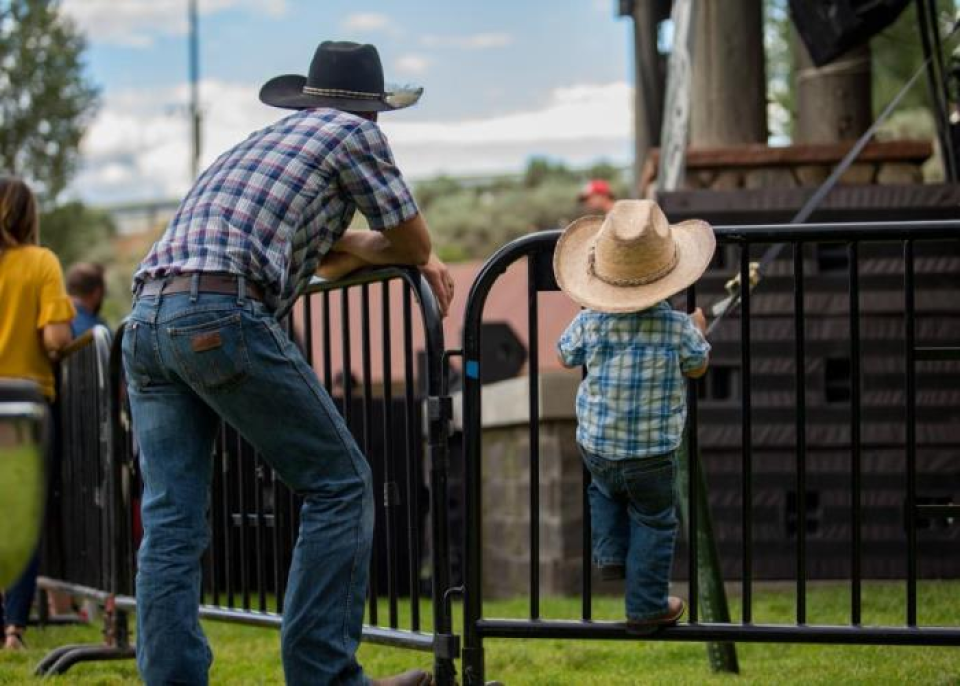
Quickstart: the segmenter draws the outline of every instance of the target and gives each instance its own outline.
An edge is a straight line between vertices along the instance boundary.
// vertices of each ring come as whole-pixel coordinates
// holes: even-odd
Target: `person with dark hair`
[[[17,178],[0,177],[0,378],[28,379],[37,383],[48,401],[52,403],[55,396],[54,362],[61,352],[72,340],[70,321],[75,317],[75,310],[65,290],[59,260],[50,250],[38,246],[39,225],[36,199],[27,185]],[[23,636],[35,590],[39,561],[39,549],[19,580],[3,594],[4,647],[15,650],[23,648]]]
[[[377,114],[415,104],[421,91],[385,89],[380,57],[374,45],[327,41],[317,48],[307,76],[287,75],[273,78],[259,92],[262,102],[294,111],[223,153],[200,177],[135,274],[135,303],[122,338],[123,359],[144,487],[142,505],[143,541],[139,549],[137,585],[137,661],[147,686],[175,683],[206,685],[212,656],[199,621],[202,557],[209,538],[207,518],[213,445],[222,419],[237,428],[303,501],[300,529],[284,598],[280,649],[288,685],[370,685],[357,660],[373,539],[374,501],[371,468],[316,374],[280,325],[315,273],[333,279],[366,265],[400,264],[419,267],[445,314],[454,290],[449,272],[433,253],[427,225],[377,123]],[[380,686],[421,686],[432,683],[431,674],[415,670],[371,683]],[[358,208],[371,230],[345,232]]]
[[[103,266],[95,263],[80,262],[73,265],[67,270],[66,279],[66,288],[77,311],[77,315],[71,325],[73,336],[78,337],[98,324],[106,327],[106,323],[99,315],[106,292]]]

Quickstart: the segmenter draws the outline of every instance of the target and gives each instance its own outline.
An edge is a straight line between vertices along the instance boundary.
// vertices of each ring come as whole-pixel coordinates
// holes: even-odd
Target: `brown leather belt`
[[[194,273],[187,273],[177,276],[156,278],[144,281],[138,293],[139,296],[149,296],[190,292],[192,287]],[[198,292],[232,295],[239,295],[239,279],[236,275],[213,273],[199,273]],[[256,283],[244,280],[244,296],[249,299],[264,302],[264,290]]]

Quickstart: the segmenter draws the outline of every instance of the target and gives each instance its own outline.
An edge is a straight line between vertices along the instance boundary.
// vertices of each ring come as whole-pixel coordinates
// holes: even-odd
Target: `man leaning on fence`
[[[355,656],[361,633],[373,531],[374,501],[370,469],[335,406],[300,353],[279,324],[316,271],[332,278],[368,264],[419,265],[445,312],[452,295],[452,281],[444,265],[432,255],[427,227],[376,123],[378,113],[415,104],[421,91],[386,92],[379,55],[372,45],[325,41],[317,48],[307,76],[286,75],[270,80],[259,93],[262,102],[296,111],[223,153],[199,178],[165,231],[134,276],[135,304],[123,338],[123,356],[144,484],[142,511],[144,534],[138,561],[138,667],[147,684],[206,684],[212,656],[199,624],[200,560],[209,538],[206,520],[211,472],[211,452],[220,418],[239,429],[288,485],[303,497],[300,533],[293,556],[283,610],[282,657],[287,684],[370,684]],[[414,670],[373,684],[430,684],[430,674]],[[358,208],[372,230],[344,233]]]

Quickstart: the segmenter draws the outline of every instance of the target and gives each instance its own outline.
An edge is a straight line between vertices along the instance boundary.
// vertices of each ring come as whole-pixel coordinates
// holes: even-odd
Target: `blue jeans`
[[[588,489],[592,523],[593,560],[598,566],[626,565],[625,605],[628,619],[643,621],[666,613],[669,582],[673,559],[677,522],[674,488],[675,461],[673,454],[634,459],[609,460],[581,448],[585,464],[593,477]]]
[[[26,567],[14,585],[4,591],[0,608],[0,623],[4,626],[12,626],[23,628],[27,626],[32,605],[36,594],[37,580],[40,558],[40,548],[38,547],[32,556]]]
[[[121,342],[144,486],[142,505],[143,539],[139,552],[137,582],[137,665],[146,684],[207,684],[212,655],[198,620],[198,603],[201,593],[200,561],[209,539],[207,517],[213,446],[221,418],[231,424],[257,449],[285,483],[303,497],[300,530],[291,565],[283,611],[281,650],[287,684],[363,684],[368,682],[354,656],[360,640],[374,521],[371,470],[335,407],[296,347],[263,304],[233,295],[184,293],[138,298]]]

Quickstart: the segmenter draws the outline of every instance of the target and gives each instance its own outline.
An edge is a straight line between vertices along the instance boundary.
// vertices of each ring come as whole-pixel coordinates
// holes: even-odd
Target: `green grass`
[[[710,674],[703,645],[649,641],[600,642],[580,641],[522,641],[488,640],[486,646],[488,678],[502,680],[507,686],[569,684],[781,684],[960,684],[960,648],[865,647],[743,644],[737,646],[742,672],[739,677]],[[211,677],[213,684],[282,684],[278,631],[208,622],[204,625],[216,655]],[[72,642],[97,641],[100,633],[97,627],[56,627],[28,632],[29,650],[23,653],[0,653],[0,684],[32,683],[32,667],[49,648]],[[960,626],[960,582],[925,582],[920,589],[920,623],[925,625]],[[903,584],[873,582],[864,587],[864,623],[903,625]],[[809,622],[841,624],[847,620],[849,597],[844,585],[813,585],[808,593]],[[370,675],[385,675],[417,666],[429,668],[432,659],[428,654],[364,645],[359,657]],[[57,682],[82,685],[138,683],[133,662],[81,665]],[[761,586],[755,590],[755,622],[791,622],[795,606],[790,588]],[[545,618],[574,618],[580,610],[577,599],[544,598],[541,609]],[[522,617],[527,611],[526,600],[488,602],[485,614],[491,617]],[[595,598],[594,611],[597,618],[620,618],[622,598]],[[730,597],[735,615],[739,606],[739,598]],[[430,620],[426,604],[421,611],[425,620]],[[406,622],[406,612],[401,612],[401,625]]]

